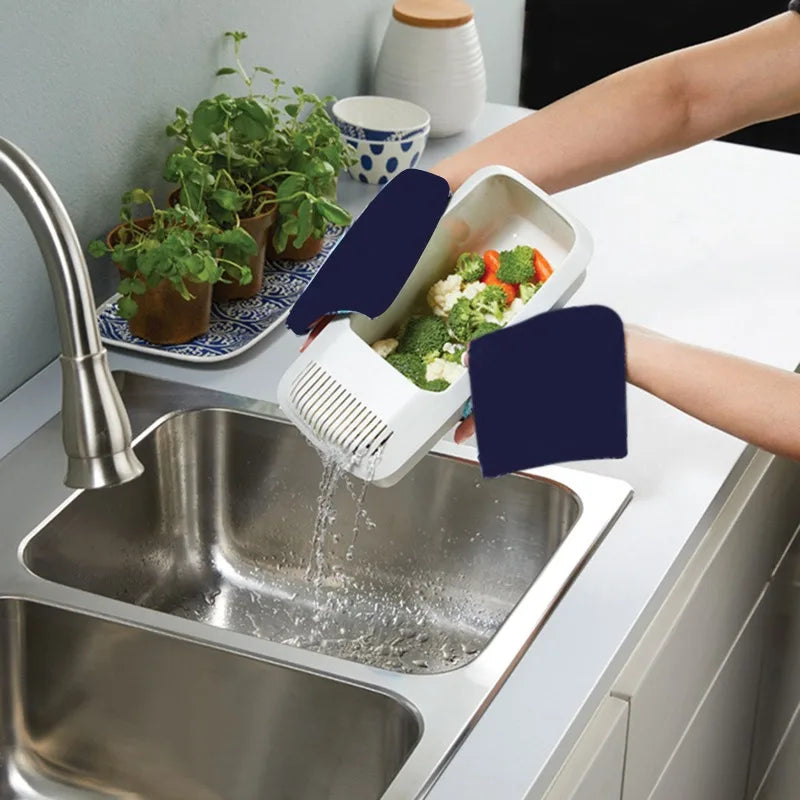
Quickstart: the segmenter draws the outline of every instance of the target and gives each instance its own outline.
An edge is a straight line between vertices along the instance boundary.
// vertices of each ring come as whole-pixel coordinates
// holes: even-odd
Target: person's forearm
[[[682,343],[632,325],[625,325],[627,371],[629,382],[706,423],[773,453],[800,460],[800,375],[729,355]]]
[[[454,190],[478,168],[499,163],[515,169],[552,194],[633,165],[726,134],[750,124],[800,111],[800,15],[786,13],[735,35],[663,56],[621,71],[556,102],[435,166],[432,171],[446,178]]]

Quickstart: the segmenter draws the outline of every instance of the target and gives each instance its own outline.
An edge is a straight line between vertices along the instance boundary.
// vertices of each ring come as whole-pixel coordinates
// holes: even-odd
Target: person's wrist
[[[625,358],[626,378],[628,382],[636,385],[636,380],[637,368],[642,330],[639,326],[634,325],[624,322],[623,327],[624,336]]]
[[[455,192],[462,182],[455,171],[452,167],[449,159],[445,159],[428,170],[432,173],[446,180],[450,188],[451,193]]]

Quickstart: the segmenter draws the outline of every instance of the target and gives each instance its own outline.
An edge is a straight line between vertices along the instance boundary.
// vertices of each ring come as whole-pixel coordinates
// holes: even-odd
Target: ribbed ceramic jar
[[[446,137],[465,131],[475,122],[483,109],[486,99],[486,78],[484,62],[472,8],[461,0],[395,0],[392,16],[383,41],[376,68],[374,92],[379,95],[404,99],[423,107],[431,114],[430,137]]]

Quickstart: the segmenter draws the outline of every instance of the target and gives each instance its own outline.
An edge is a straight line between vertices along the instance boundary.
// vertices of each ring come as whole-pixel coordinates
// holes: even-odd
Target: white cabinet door
[[[770,590],[769,616],[756,723],[747,799],[763,800],[796,800],[800,795],[800,712],[800,536],[796,535],[792,547],[778,570]]]
[[[757,453],[704,538],[612,688],[612,695],[631,702],[623,800],[644,800],[648,797],[762,592],[796,528],[800,513],[800,464]]]
[[[621,796],[625,752],[628,704],[623,701],[609,697],[604,700],[597,712],[589,723],[558,774],[544,796],[544,800],[619,800]],[[530,793],[525,800],[535,800]]]
[[[796,800],[800,794],[800,705],[795,709],[795,715],[781,744],[775,759],[771,765],[764,782],[761,786],[756,796],[756,800]]]
[[[747,778],[765,633],[766,609],[766,591],[740,634],[656,784],[648,800],[743,800],[747,786]]]

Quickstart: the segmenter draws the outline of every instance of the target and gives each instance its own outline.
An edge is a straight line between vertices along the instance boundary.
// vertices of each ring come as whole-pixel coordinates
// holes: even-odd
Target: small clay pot
[[[214,287],[214,300],[220,302],[254,297],[262,288],[267,247],[272,227],[277,215],[276,207],[272,206],[268,211],[255,217],[240,219],[240,225],[256,242],[258,246],[258,252],[250,259],[249,264],[252,274],[252,281],[247,284],[241,284],[234,278],[228,283],[218,282]]]
[[[186,301],[166,278],[154,288],[148,288],[144,294],[134,296],[139,312],[127,323],[132,334],[154,344],[179,344],[187,342],[207,332],[210,326],[212,284],[187,281],[186,285],[193,298]],[[107,236],[107,245],[112,249],[117,243],[121,225],[117,225]],[[152,222],[152,217],[134,220],[139,227],[147,228]],[[121,267],[117,266],[121,278],[130,277]]]
[[[324,238],[313,238],[309,237],[299,249],[293,245],[294,237],[290,235],[285,249],[280,254],[276,251],[273,245],[271,237],[267,248],[267,258],[274,260],[306,261],[314,257],[320,253],[324,242]]]
[[[148,289],[144,294],[135,296],[139,311],[129,322],[129,328],[134,335],[152,343],[165,345],[186,343],[209,331],[212,295],[212,284],[186,281],[186,285],[193,298],[186,301],[175,288],[171,282],[165,279],[152,289]]]
[[[249,265],[252,275],[252,281],[247,284],[241,284],[236,278],[230,279],[226,282],[221,281],[215,284],[213,292],[213,300],[217,302],[226,302],[237,299],[244,299],[256,296],[263,286],[263,278],[267,247],[270,237],[271,229],[277,216],[277,210],[276,206],[271,206],[268,211],[258,216],[240,219],[240,225],[256,242],[258,246],[258,252],[249,260]],[[172,208],[177,204],[180,194],[180,188],[175,188],[168,196],[168,203]]]
[[[109,232],[106,238],[106,244],[109,249],[113,249],[118,242],[119,234],[122,228],[129,223],[120,223]],[[133,220],[134,224],[144,229],[149,229],[153,221],[153,216]],[[115,264],[121,279],[128,277],[128,273],[118,264]]]

